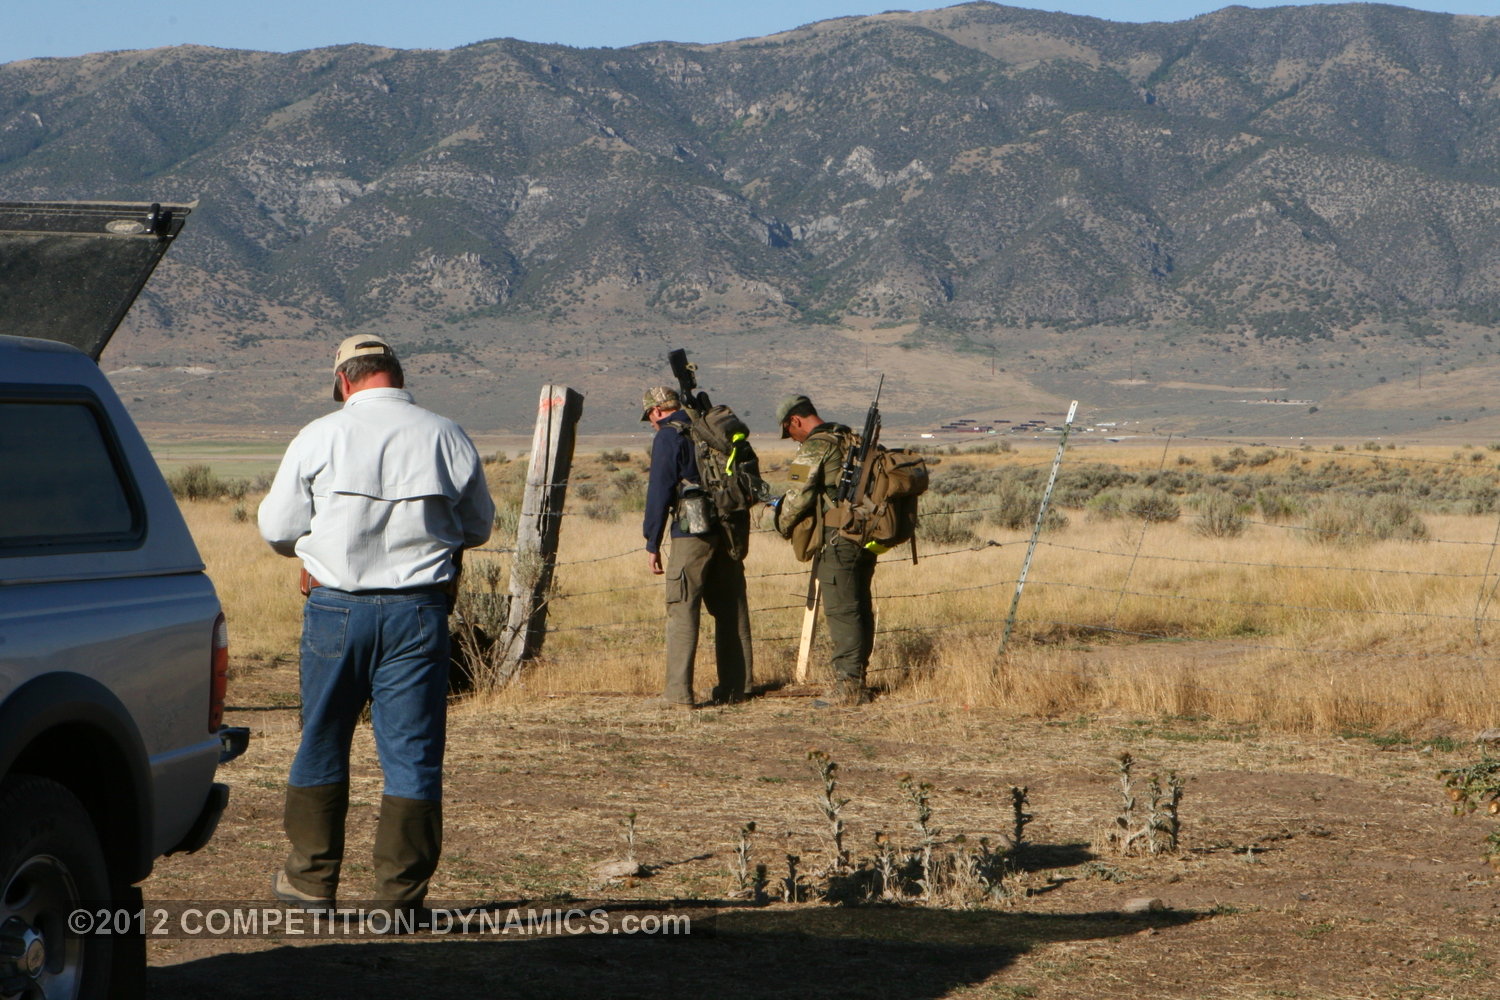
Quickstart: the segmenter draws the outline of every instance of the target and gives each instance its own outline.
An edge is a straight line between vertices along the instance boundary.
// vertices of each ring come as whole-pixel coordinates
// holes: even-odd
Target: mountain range
[[[889,412],[916,425],[945,415],[1051,412],[1075,397],[1093,414],[1206,433],[1400,433],[1489,420],[1480,401],[1497,362],[1489,330],[1500,317],[1500,21],[1369,4],[1223,10],[1180,23],[1131,24],[973,2],[943,9],[835,19],[736,43],[577,49],[500,38],[446,51],[345,46],[279,54],[186,46],[0,64],[0,198],[199,201],[186,229],[103,361],[142,418],[292,425],[326,407],[330,344],[351,332],[378,330],[398,339],[414,373],[454,414],[483,427],[525,429],[540,380],[584,388],[596,427],[627,428],[642,385],[666,381],[665,350],[686,345],[700,360],[706,382],[762,414],[790,387],[861,406],[879,369],[888,373]]]

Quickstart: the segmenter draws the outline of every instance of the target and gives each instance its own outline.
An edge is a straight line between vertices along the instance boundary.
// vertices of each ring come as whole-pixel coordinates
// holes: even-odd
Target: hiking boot
[[[333,912],[337,906],[334,898],[314,895],[302,891],[293,884],[284,870],[278,870],[271,879],[271,892],[276,899],[305,910]]]
[[[673,701],[661,696],[656,696],[645,701],[645,707],[656,709],[666,709],[692,711],[698,707],[697,703]]]
[[[850,679],[840,679],[832,687],[824,698],[813,701],[814,708],[839,707],[855,707],[871,703],[873,696],[871,690],[860,682]]]

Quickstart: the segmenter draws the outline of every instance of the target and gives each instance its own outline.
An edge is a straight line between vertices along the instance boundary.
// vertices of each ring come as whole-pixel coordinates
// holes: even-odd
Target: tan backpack
[[[915,534],[919,524],[918,498],[929,488],[929,473],[925,459],[917,452],[906,449],[889,449],[877,444],[873,450],[852,501],[835,505],[825,514],[824,523],[839,530],[839,535],[879,555],[909,541],[912,546],[912,560],[916,562]],[[849,433],[841,436],[841,445],[846,449],[859,449],[859,435]]]

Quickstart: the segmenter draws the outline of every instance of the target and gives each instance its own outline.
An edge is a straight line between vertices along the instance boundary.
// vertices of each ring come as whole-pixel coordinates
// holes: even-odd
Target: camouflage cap
[[[652,408],[659,406],[676,409],[680,407],[680,398],[677,390],[667,386],[655,386],[647,389],[643,395],[643,414],[641,420],[645,421],[649,420],[649,413]]]
[[[382,337],[371,335],[357,335],[345,339],[339,345],[336,351],[334,366],[335,373],[341,365],[354,357],[366,355],[381,355],[395,357],[395,353],[387,342]]]
[[[781,428],[781,438],[785,439],[790,436],[786,424],[788,416],[793,409],[803,404],[812,409],[811,401],[806,395],[794,394],[785,397],[779,402],[776,411],[776,419]]]

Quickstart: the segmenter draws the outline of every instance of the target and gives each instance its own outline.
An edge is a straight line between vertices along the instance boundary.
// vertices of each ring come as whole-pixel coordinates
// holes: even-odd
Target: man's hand
[[[651,573],[655,575],[661,575],[664,573],[659,552],[650,552],[648,555],[648,562]]]
[[[761,518],[761,526],[772,529],[776,529],[780,506],[785,498],[782,494],[764,503],[764,512]]]

